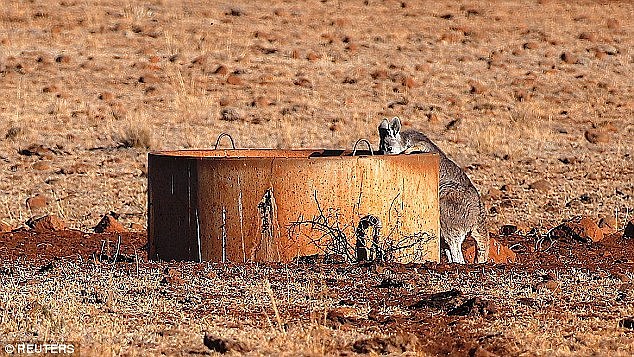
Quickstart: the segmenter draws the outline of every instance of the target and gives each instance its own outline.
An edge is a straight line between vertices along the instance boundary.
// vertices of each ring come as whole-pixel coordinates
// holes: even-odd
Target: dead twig
[[[119,255],[121,242],[121,235],[118,235],[118,237],[116,249],[114,256],[111,263],[112,267],[112,269],[113,271],[116,265],[117,259]]]
[[[280,332],[285,333],[284,325],[281,318],[276,302],[270,283],[268,279],[266,279],[265,282],[265,289],[267,293],[269,296],[271,303]]]

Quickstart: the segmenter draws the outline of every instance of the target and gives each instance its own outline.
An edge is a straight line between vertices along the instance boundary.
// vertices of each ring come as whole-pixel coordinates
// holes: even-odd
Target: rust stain
[[[251,251],[250,257],[251,261],[255,259],[257,253],[262,250],[265,257],[270,257],[271,255],[273,245],[274,233],[275,202],[272,188],[268,188],[265,192],[261,200],[257,205],[257,209],[259,214],[260,230],[260,239]]]

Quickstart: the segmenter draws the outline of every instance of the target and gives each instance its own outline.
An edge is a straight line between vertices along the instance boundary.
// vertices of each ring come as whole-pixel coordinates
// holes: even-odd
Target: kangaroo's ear
[[[385,130],[390,130],[390,125],[387,118],[384,118],[381,122],[378,128],[380,130],[378,131]]]
[[[401,129],[401,122],[399,118],[398,117],[394,117],[391,122],[390,127],[392,131],[394,134],[395,135],[399,133]]]

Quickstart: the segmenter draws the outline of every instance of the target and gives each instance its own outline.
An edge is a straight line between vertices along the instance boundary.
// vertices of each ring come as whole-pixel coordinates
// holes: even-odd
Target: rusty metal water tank
[[[351,151],[326,150],[218,149],[151,152],[148,158],[148,246],[150,259],[225,262],[288,262],[298,258],[315,255],[335,255],[350,260],[380,259],[407,263],[439,260],[438,156],[434,154],[396,155],[373,155],[365,151],[353,156]]]

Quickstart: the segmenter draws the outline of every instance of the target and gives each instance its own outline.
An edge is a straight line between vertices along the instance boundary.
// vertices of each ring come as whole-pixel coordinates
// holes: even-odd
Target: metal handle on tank
[[[366,143],[370,152],[373,157],[374,155],[374,153],[370,142],[366,139],[362,138],[362,139],[357,140],[353,148],[352,156],[355,156],[357,149],[358,144],[362,142]]]
[[[236,148],[234,141],[230,134],[222,132],[218,137],[215,144],[214,150],[217,150],[221,139],[224,137],[228,137],[231,143],[233,149],[235,150]]]

